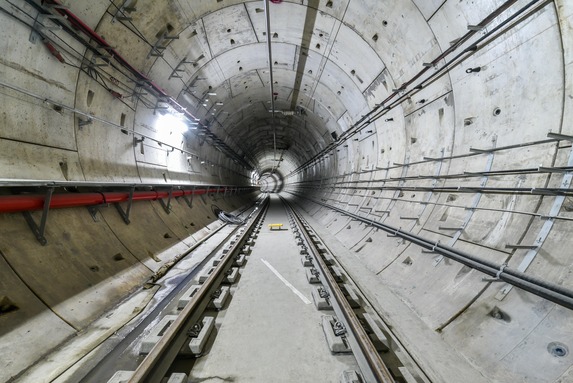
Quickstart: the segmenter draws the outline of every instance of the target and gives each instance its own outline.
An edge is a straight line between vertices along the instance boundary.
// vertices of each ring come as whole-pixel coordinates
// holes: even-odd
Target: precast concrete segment
[[[195,364],[191,372],[190,379],[203,379],[213,376],[239,381],[258,382],[337,382],[342,371],[356,368],[352,355],[332,356],[325,340],[321,324],[321,313],[311,304],[306,304],[275,275],[262,260],[268,262],[280,275],[308,298],[310,294],[310,286],[307,281],[291,231],[284,208],[276,196],[272,196],[270,207],[249,259],[242,271],[241,277],[228,308],[220,312],[217,321],[217,335],[212,346]],[[267,224],[273,222],[284,222],[283,230],[271,232]]]

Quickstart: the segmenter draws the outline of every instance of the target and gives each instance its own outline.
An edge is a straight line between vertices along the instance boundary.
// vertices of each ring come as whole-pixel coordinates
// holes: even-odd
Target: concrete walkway
[[[217,319],[217,334],[214,343],[206,355],[198,359],[193,368],[191,382],[305,382],[338,382],[341,372],[354,367],[355,361],[351,355],[332,355],[326,343],[321,325],[321,316],[326,313],[317,311],[311,300],[310,290],[285,210],[278,197],[273,195],[268,212],[261,231],[235,290],[229,307],[220,313]],[[282,231],[269,231],[269,223],[283,223]]]

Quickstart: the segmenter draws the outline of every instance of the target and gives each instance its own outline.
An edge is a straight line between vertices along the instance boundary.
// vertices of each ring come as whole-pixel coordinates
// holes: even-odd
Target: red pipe
[[[50,209],[66,208],[96,205],[108,203],[113,203],[128,202],[130,192],[103,192],[101,193],[71,193],[53,194],[50,203]],[[42,210],[44,206],[45,195],[10,195],[6,196],[0,196],[0,213],[10,213],[37,210]],[[169,198],[169,191],[137,191],[133,193],[133,201],[153,200]],[[198,195],[210,193],[222,193],[231,188],[225,187],[217,188],[186,190],[172,190],[172,197],[179,197],[185,195]]]

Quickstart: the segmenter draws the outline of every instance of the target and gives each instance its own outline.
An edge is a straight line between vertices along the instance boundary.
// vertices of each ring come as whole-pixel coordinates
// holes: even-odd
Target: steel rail
[[[347,216],[353,219],[367,224],[375,228],[380,229],[397,237],[402,238],[423,248],[477,270],[494,278],[490,281],[503,281],[528,292],[546,299],[569,309],[573,309],[573,290],[568,289],[554,283],[547,281],[541,279],[507,267],[507,264],[497,264],[468,253],[442,244],[417,235],[368,218],[363,217],[357,214],[351,213],[337,207],[320,202],[300,194],[289,193],[298,197],[312,202]]]
[[[366,382],[390,383],[394,383],[395,381],[389,371],[348,301],[330,272],[317,247],[311,238],[308,230],[298,214],[282,196],[281,199],[284,204],[292,213],[296,223],[305,239],[320,271],[320,278],[324,286],[328,288],[330,295],[334,298],[330,302],[337,316],[338,320],[345,324],[347,331],[347,339],[349,342],[353,353],[359,365],[362,374]]]
[[[260,209],[257,215],[249,221],[242,237],[233,244],[225,256],[194,296],[192,300],[186,305],[177,318],[169,327],[158,342],[152,349],[135,371],[127,383],[153,383],[161,381],[165,376],[187,338],[186,334],[193,324],[199,319],[207,305],[211,294],[221,282],[225,276],[225,271],[228,269],[235,252],[243,246],[247,237],[252,231],[255,225],[265,213],[268,207],[268,196],[264,201],[264,207]]]

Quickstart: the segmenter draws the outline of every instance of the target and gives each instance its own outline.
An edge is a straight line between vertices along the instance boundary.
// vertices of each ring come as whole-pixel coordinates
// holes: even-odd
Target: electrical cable
[[[211,209],[214,215],[218,217],[219,219],[220,220],[228,224],[235,225],[241,225],[245,224],[245,220],[242,219],[237,216],[230,213],[224,211],[217,206],[218,205],[213,204],[212,206],[211,204]]]
[[[470,30],[453,45],[441,54],[412,78],[393,91],[388,97],[369,112],[362,117],[338,138],[340,139],[334,143],[329,144],[318,153],[287,175],[287,178],[299,173],[342,144],[401,103],[422,89],[433,79],[438,76],[442,76],[447,73],[452,69],[451,64],[459,60],[456,65],[463,61],[462,56],[474,54],[478,49],[482,49],[487,43],[479,47],[478,44],[484,41],[515,19],[541,0],[533,0],[486,33],[476,41],[472,43],[451,59],[436,72],[424,79],[415,87],[406,92],[406,87],[422,76],[430,67],[438,64],[438,62],[457,49],[461,47],[462,43],[468,41],[479,29]],[[485,27],[513,5],[517,1],[513,0],[509,0],[492,13],[478,24],[479,27]],[[385,104],[397,95],[402,95],[388,105]],[[541,6],[545,6],[546,2]],[[530,14],[525,17],[530,17]]]

